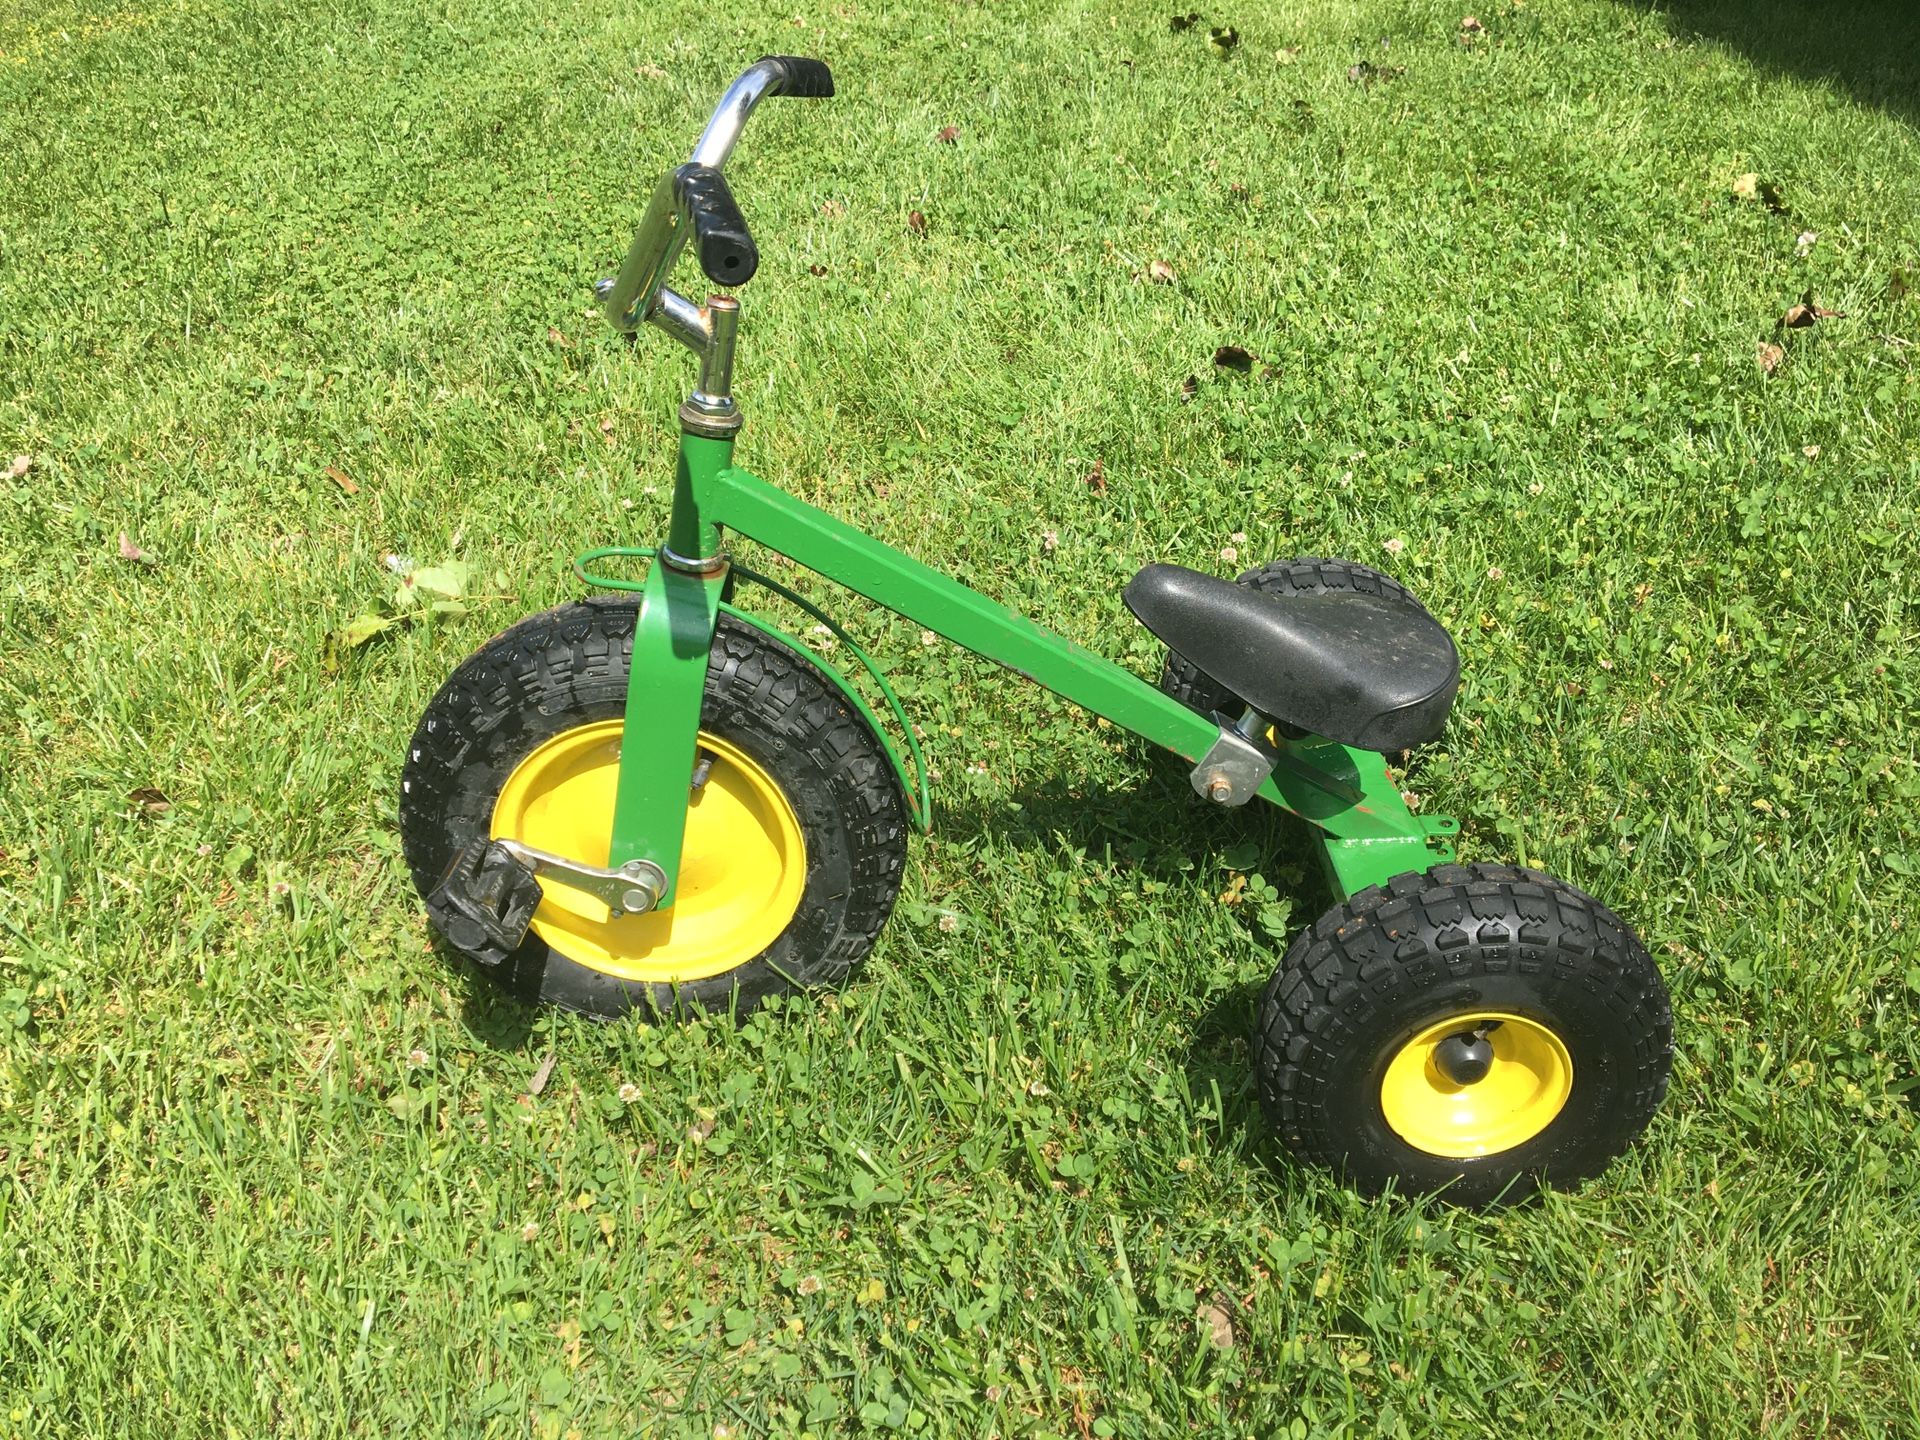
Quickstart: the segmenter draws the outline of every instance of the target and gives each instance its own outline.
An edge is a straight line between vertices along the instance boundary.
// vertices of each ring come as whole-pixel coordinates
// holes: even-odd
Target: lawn
[[[1916,517],[1920,480],[1920,63],[1909,9],[1491,0],[1466,32],[1459,2],[1241,4],[1175,30],[1166,4],[421,5],[385,0],[0,0],[0,468],[0,587],[0,1436],[943,1434],[960,1436],[1883,1435],[1920,1429],[1920,1217]],[[586,311],[662,165],[681,160],[726,78],[765,50],[827,57],[840,97],[765,107],[729,170],[765,257],[744,298],[741,458],[758,471],[1144,674],[1161,660],[1118,596],[1136,566],[1160,558],[1228,573],[1276,555],[1342,554],[1398,573],[1458,635],[1466,679],[1446,740],[1407,777],[1424,810],[1461,815],[1465,858],[1527,860],[1598,894],[1641,930],[1674,991],[1674,1087],[1643,1144],[1586,1188],[1492,1216],[1353,1196],[1266,1138],[1246,1075],[1252,1002],[1289,934],[1332,903],[1302,828],[1272,811],[1209,812],[1174,764],[906,625],[844,605],[929,737],[937,828],[912,844],[900,910],[850,988],[733,1024],[601,1027],[508,1003],[436,953],[398,856],[395,780],[417,713],[458,659],[524,612],[572,597],[575,549],[654,536],[687,361],[658,335],[629,346]],[[470,566],[466,612],[345,643],[408,561]]]

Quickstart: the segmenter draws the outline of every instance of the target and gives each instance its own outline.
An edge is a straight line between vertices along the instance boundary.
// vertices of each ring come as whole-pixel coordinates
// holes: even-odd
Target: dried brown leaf
[[[1151,261],[1148,270],[1148,277],[1152,283],[1163,284],[1172,284],[1176,278],[1176,273],[1171,265],[1164,260],[1156,259]]]
[[[821,203],[820,212],[830,218],[837,218],[845,214],[847,208],[843,202],[831,198]]]
[[[1180,389],[1180,396],[1183,401],[1190,401],[1197,393],[1200,383],[1198,375],[1190,375],[1181,382]]]
[[[816,263],[809,266],[809,274],[817,278],[824,276],[828,273],[826,266]]]
[[[355,481],[342,470],[334,466],[327,466],[324,472],[346,495],[351,496],[358,494],[359,487]]]
[[[1256,358],[1251,352],[1237,345],[1225,345],[1216,349],[1213,358],[1213,363],[1217,368],[1230,369],[1242,374],[1250,373]]]
[[[1815,303],[1812,290],[1804,291],[1799,302],[1789,308],[1780,319],[1780,325],[1785,328],[1808,328],[1820,320],[1830,318],[1844,318],[1844,313],[1821,307]]]
[[[936,134],[934,138],[937,143],[956,144],[960,133],[960,126],[949,124],[941,128]]]
[[[526,1093],[530,1096],[538,1096],[543,1092],[547,1085],[557,1062],[557,1050],[548,1050],[535,1072],[530,1082]]]
[[[910,212],[907,222],[907,231],[917,237],[925,237],[928,232],[928,223],[923,213],[916,209]]]
[[[550,343],[561,348],[571,348],[572,342],[564,333],[556,327],[549,327],[547,334]]]
[[[1098,496],[1104,496],[1109,489],[1103,459],[1097,457],[1084,478],[1084,482],[1091,493]]]
[[[1900,300],[1913,291],[1915,287],[1914,282],[1909,272],[1903,268],[1897,268],[1890,275],[1886,289],[1887,297],[1891,300]]]
[[[1198,12],[1190,12],[1183,14],[1176,14],[1169,19],[1169,31],[1176,33],[1191,29],[1199,23],[1204,17]]]
[[[1779,345],[1767,342],[1759,342],[1757,346],[1757,361],[1764,374],[1771,375],[1779,366],[1785,358],[1785,351]]]
[[[1210,1342],[1217,1350],[1231,1350],[1236,1343],[1236,1335],[1231,1312],[1220,1298],[1216,1297],[1199,1307],[1197,1317],[1205,1328]]]
[[[1485,33],[1485,26],[1476,16],[1468,15],[1462,18],[1459,25],[1459,29],[1463,37],[1469,38],[1480,35]]]
[[[1758,201],[1775,214],[1785,213],[1785,208],[1780,191],[1772,182],[1762,180],[1756,172],[1748,172],[1736,177],[1731,187],[1731,194],[1737,199],[1748,201]]]
[[[25,475],[34,463],[33,459],[30,455],[20,454],[13,457],[7,471],[8,478],[16,479]]]
[[[158,788],[147,786],[134,789],[128,793],[127,800],[142,813],[156,815],[165,813],[172,808],[172,801]]]
[[[118,553],[121,558],[128,561],[141,562],[151,561],[152,557],[131,539],[126,531],[120,531],[118,542]]]

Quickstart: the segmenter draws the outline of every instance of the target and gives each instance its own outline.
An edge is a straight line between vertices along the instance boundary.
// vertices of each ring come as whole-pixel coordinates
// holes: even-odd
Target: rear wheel
[[[870,948],[891,909],[900,882],[906,827],[901,794],[879,739],[808,659],[750,626],[723,615],[710,658],[676,900],[669,910],[610,919],[603,904],[549,877],[525,940],[494,973],[519,993],[606,1019],[630,1011],[749,1010],[773,992],[840,983]],[[455,672],[421,717],[402,777],[401,831],[412,878],[424,899],[469,843],[482,833],[600,866],[608,858],[636,604],[622,597],[567,605],[523,621],[484,646]]]
[[[1656,965],[1630,929],[1589,895],[1536,871],[1485,864],[1441,866],[1363,890],[1330,911],[1292,945],[1262,997],[1252,1051],[1260,1099],[1283,1142],[1300,1158],[1335,1169],[1364,1191],[1441,1192],[1453,1202],[1474,1205],[1519,1199],[1545,1184],[1566,1185],[1598,1173],[1642,1132],[1665,1092],[1671,1059],[1671,1011]]]

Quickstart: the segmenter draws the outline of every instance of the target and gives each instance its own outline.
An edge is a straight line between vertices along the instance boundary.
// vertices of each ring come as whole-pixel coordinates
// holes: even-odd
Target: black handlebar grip
[[[781,67],[785,77],[778,93],[783,95],[801,98],[831,98],[836,94],[831,70],[824,61],[803,57],[770,55],[761,57],[757,63],[771,62]]]
[[[714,284],[736,286],[746,283],[757,271],[758,253],[743,216],[721,172],[711,166],[688,164],[675,173],[680,193],[693,226],[695,245],[703,271]]]

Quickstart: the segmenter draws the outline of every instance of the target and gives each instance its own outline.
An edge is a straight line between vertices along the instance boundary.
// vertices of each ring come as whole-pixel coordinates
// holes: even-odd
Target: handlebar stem
[[[739,307],[736,299],[717,295],[701,307],[666,284],[694,227],[680,181],[685,165],[664,175],[658,183],[617,278],[601,280],[594,287],[609,323],[628,334],[645,322],[667,332],[701,358],[700,381],[682,409],[682,421],[727,434],[739,426],[739,415],[729,392]],[[769,57],[750,66],[733,81],[717,105],[687,164],[721,170],[733,151],[755,106],[787,82],[787,71],[778,59]]]

